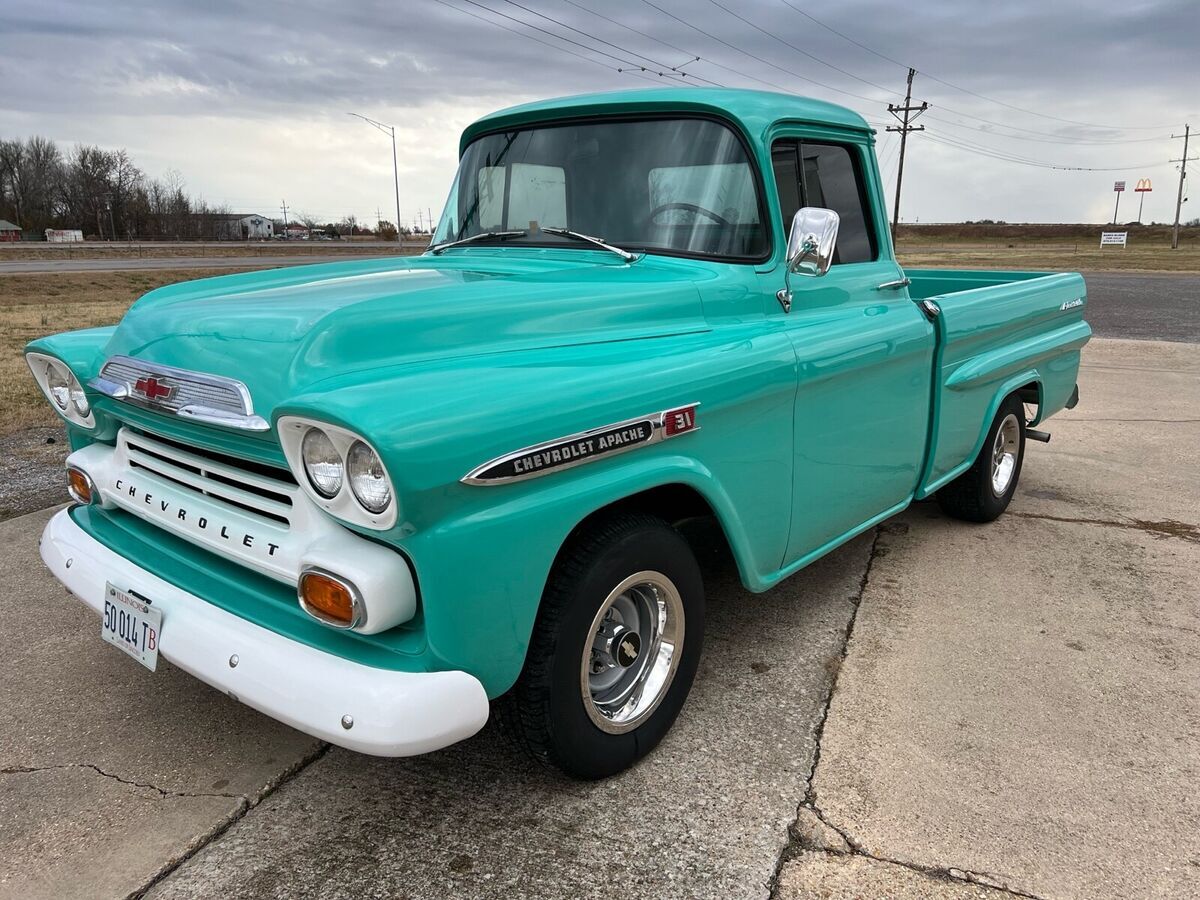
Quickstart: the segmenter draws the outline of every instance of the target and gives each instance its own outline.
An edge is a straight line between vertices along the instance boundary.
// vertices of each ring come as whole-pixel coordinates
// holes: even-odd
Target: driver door
[[[865,173],[874,172],[867,145],[791,137],[775,141],[771,153],[785,235],[795,212],[803,206],[834,209],[841,220],[835,254],[827,274],[817,277],[791,276],[792,304],[790,314],[777,304],[772,312],[790,337],[797,357],[798,381],[794,412],[793,516],[784,565],[813,556],[912,500],[927,442],[934,343],[933,328],[902,288],[890,287],[904,276],[892,257],[879,184],[866,181]],[[771,294],[784,286],[784,265],[766,277]]]

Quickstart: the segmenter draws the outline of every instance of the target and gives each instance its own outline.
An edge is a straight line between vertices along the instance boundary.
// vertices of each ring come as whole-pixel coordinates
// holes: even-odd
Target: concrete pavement
[[[693,696],[662,748],[638,768],[601,784],[581,785],[532,768],[489,728],[471,741],[427,757],[389,762],[324,748],[163,665],[153,676],[99,640],[97,619],[44,576],[34,557],[41,513],[0,524],[0,574],[23,591],[8,595],[8,679],[0,687],[0,897],[148,895],[154,897],[368,896],[657,897],[1116,897],[1194,895],[1200,880],[1200,810],[1193,790],[1200,772],[1200,489],[1194,477],[1200,433],[1200,346],[1097,340],[1085,350],[1081,406],[1050,421],[1051,445],[1031,444],[1018,494],[1008,515],[990,527],[956,524],[925,503],[848,545],[766,595],[746,595],[727,559],[705,561],[710,607],[706,653]]]

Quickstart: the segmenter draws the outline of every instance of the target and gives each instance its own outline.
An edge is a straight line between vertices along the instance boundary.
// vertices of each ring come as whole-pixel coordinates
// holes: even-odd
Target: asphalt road
[[[1200,274],[1180,274],[1084,273],[1088,290],[1087,317],[1097,336],[1149,340],[1200,342]],[[100,271],[157,270],[178,268],[215,270],[250,267],[279,267],[368,258],[368,254],[336,254],[232,257],[179,257],[159,258],[0,260],[0,274]],[[388,255],[385,251],[373,255]]]
[[[1086,317],[1098,337],[1104,337],[1200,343],[1200,275],[1178,274],[1084,273],[1088,299]]]

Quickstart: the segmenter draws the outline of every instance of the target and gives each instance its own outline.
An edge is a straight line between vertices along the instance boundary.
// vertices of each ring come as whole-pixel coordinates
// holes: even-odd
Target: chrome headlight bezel
[[[386,530],[392,528],[398,520],[398,500],[393,482],[386,466],[381,463],[389,500],[381,510],[375,512],[366,507],[356,494],[350,482],[347,461],[351,448],[360,442],[378,458],[383,459],[376,448],[362,436],[347,429],[318,420],[295,416],[281,416],[276,424],[282,449],[297,482],[308,498],[331,515],[345,522],[376,530]],[[342,463],[342,478],[337,492],[331,496],[325,496],[312,484],[305,461],[303,450],[304,439],[311,429],[319,429],[330,440]]]
[[[95,416],[81,381],[68,364],[57,357],[39,352],[28,352],[25,358],[32,375],[53,410],[66,421],[81,428],[91,429],[95,427]],[[60,390],[65,386],[64,406],[55,396],[56,389]],[[52,385],[52,379],[56,379],[57,383]]]

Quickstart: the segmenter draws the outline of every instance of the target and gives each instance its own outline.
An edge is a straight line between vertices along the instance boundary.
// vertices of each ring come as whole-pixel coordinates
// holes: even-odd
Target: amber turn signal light
[[[68,491],[71,497],[77,502],[84,505],[91,505],[93,498],[93,485],[88,475],[80,469],[68,467]]]
[[[342,628],[352,628],[362,622],[362,606],[354,587],[341,579],[326,573],[314,570],[309,570],[302,573],[298,587],[299,600],[305,611],[325,624]]]

